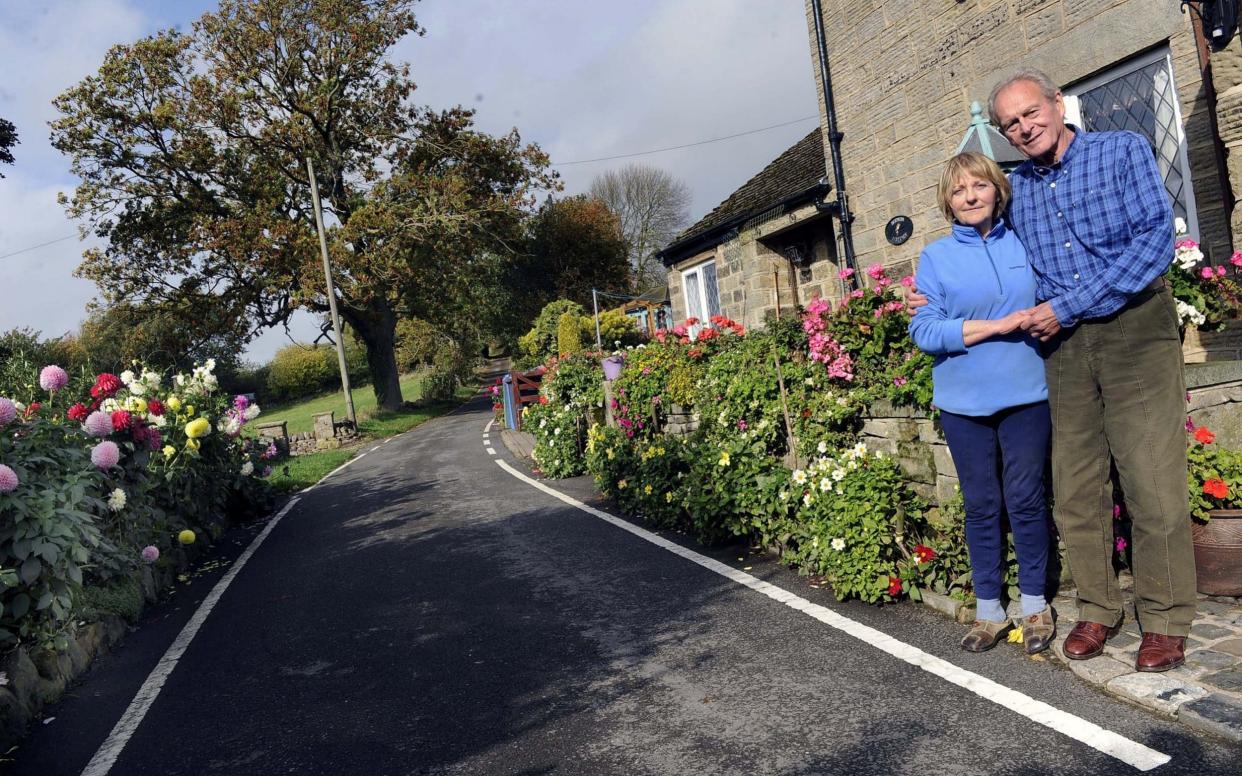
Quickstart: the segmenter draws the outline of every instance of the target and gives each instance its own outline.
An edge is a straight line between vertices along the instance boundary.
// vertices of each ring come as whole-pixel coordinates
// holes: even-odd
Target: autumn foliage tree
[[[475,291],[474,263],[514,254],[538,193],[558,186],[545,154],[513,132],[497,138],[475,130],[470,110],[432,111],[412,104],[414,85],[408,65],[391,62],[386,54],[404,36],[422,34],[409,0],[221,0],[218,12],[204,14],[186,34],[170,30],[110,50],[97,71],[54,101],[62,116],[53,124],[53,145],[69,156],[82,184],[64,201],[70,214],[106,243],[86,253],[78,273],[98,283],[108,303],[156,304],[203,311],[197,318],[230,333],[280,325],[299,307],[322,313],[327,305],[306,167],[312,159],[328,225],[328,240],[341,315],[364,343],[378,404],[393,409],[402,402],[394,349],[397,319],[414,316],[446,328],[470,316]]]

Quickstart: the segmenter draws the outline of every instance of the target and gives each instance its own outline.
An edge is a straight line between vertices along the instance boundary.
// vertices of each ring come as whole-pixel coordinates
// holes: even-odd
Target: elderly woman
[[[934,400],[960,481],[965,503],[965,531],[977,601],[977,619],[960,644],[972,653],[991,649],[1010,627],[1001,599],[1006,551],[1001,512],[1007,513],[1018,558],[1023,640],[1028,655],[1047,649],[1055,636],[1053,613],[1045,598],[1049,527],[1043,478],[1051,433],[1044,366],[1036,342],[1019,328],[1035,301],[1035,277],[1022,244],[1001,218],[1012,194],[1007,178],[991,158],[966,152],[948,160],[937,191],[941,210],[952,225],[952,233],[928,245],[921,255],[915,283],[929,301],[910,321],[909,334],[920,349],[933,356]]]

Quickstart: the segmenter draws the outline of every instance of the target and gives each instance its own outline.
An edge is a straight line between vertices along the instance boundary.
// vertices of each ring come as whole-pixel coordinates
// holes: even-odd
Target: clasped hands
[[[1050,302],[1044,302],[1033,307],[1018,311],[991,322],[994,326],[993,335],[1003,335],[1021,329],[1041,341],[1048,341],[1060,331],[1061,326]],[[917,314],[918,308],[926,305],[928,301],[926,296],[919,293],[916,287],[912,286],[903,289],[907,312],[912,315]]]

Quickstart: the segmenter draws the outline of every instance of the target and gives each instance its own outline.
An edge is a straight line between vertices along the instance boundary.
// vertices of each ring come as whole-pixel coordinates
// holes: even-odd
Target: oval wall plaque
[[[908,216],[902,215],[898,215],[887,222],[885,229],[885,235],[888,242],[893,245],[901,245],[907,241],[913,235],[913,225],[911,220]]]

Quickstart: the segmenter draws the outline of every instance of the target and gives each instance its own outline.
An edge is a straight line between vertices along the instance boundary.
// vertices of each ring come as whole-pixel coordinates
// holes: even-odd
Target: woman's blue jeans
[[[1050,540],[1050,526],[1045,493],[1044,474],[1048,458],[1051,422],[1047,401],[1005,409],[990,416],[974,417],[941,411],[941,423],[959,478],[965,505],[965,530],[976,596],[981,599],[1000,599],[1007,548],[1002,529],[1002,514],[1007,512],[1019,566],[1019,589],[1027,596],[1044,596]]]

